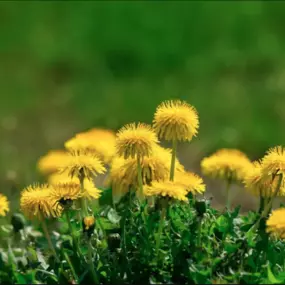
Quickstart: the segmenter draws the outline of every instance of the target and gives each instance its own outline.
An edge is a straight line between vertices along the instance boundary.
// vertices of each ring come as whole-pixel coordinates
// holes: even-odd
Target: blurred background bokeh
[[[110,128],[116,130],[126,123],[137,121],[151,123],[156,106],[163,100],[177,98],[186,100],[197,108],[200,118],[200,129],[198,137],[189,144],[180,145],[178,156],[188,169],[200,173],[199,165],[201,158],[222,147],[240,148],[252,159],[260,158],[268,148],[285,142],[285,2],[263,1],[196,1],[74,1],[52,2],[30,1],[2,1],[0,5],[0,99],[0,189],[13,201],[18,201],[20,189],[26,185],[42,179],[36,169],[36,161],[49,150],[63,148],[63,143],[77,132],[94,127]],[[223,184],[205,179],[216,204],[221,205],[224,200]],[[254,207],[251,197],[238,188],[233,188],[234,203],[242,203],[244,210]]]

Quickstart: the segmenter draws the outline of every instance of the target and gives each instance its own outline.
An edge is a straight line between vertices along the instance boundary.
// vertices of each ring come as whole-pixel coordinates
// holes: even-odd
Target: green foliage
[[[218,211],[212,208],[209,200],[195,197],[190,195],[187,203],[174,201],[169,201],[165,219],[162,224],[161,236],[158,236],[160,223],[160,216],[164,204],[158,198],[155,203],[150,205],[147,201],[141,202],[136,199],[135,194],[130,192],[114,205],[112,201],[93,208],[96,219],[96,226],[90,235],[85,235],[82,230],[77,211],[70,210],[69,215],[73,233],[72,234],[62,225],[67,223],[66,216],[57,221],[50,221],[50,230],[59,260],[58,262],[49,250],[45,239],[35,228],[26,225],[23,229],[19,230],[7,225],[1,227],[1,238],[3,246],[0,252],[0,283],[35,284],[35,283],[64,284],[74,282],[79,284],[94,283],[90,271],[87,257],[90,250],[88,244],[91,243],[93,257],[92,262],[100,284],[187,284],[191,283],[204,284],[226,284],[230,283],[239,284],[285,284],[284,256],[285,243],[268,236],[262,224],[256,233],[249,231],[258,219],[260,214],[253,212],[240,214],[239,207],[229,210]],[[160,238],[160,245],[157,251],[157,242]]]

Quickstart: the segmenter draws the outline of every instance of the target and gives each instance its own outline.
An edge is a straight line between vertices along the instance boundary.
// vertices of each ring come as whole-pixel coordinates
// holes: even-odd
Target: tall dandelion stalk
[[[139,196],[143,196],[143,191],[142,168],[142,160],[146,157],[150,157],[153,153],[153,149],[158,142],[157,137],[153,129],[149,125],[141,123],[137,124],[133,123],[125,126],[120,129],[117,134],[116,141],[116,151],[118,156],[122,157],[126,160],[130,158],[137,160],[137,178],[138,182]]]
[[[45,219],[41,213],[40,215],[40,220],[43,230],[43,231],[48,242],[48,244],[53,254],[57,261],[58,262],[60,262],[60,260],[56,252],[51,239],[47,226]]]
[[[191,141],[193,137],[197,135],[198,131],[199,124],[197,111],[194,107],[183,101],[177,100],[172,101],[167,101],[163,102],[158,106],[154,115],[153,125],[156,132],[159,138],[164,139],[172,142],[172,155],[170,169],[170,181],[174,181],[175,165],[176,156],[177,150],[177,141]]]

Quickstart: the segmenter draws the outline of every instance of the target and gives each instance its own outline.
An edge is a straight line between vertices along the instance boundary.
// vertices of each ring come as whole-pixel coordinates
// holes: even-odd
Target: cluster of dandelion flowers
[[[272,197],[277,186],[278,182],[278,177],[273,177],[268,175],[264,177],[262,173],[263,166],[261,161],[254,161],[251,166],[247,168],[245,177],[243,181],[246,189],[256,196],[267,197]],[[285,194],[285,184],[283,179],[281,186],[278,196],[284,196]]]
[[[159,138],[163,138],[168,141],[191,141],[193,137],[197,135],[198,131],[199,123],[197,111],[194,107],[183,101],[178,100],[172,101],[173,100],[163,102],[158,106],[154,116],[154,128]]]
[[[41,219],[43,217],[57,217],[61,215],[62,209],[56,205],[54,200],[51,197],[51,187],[46,184],[41,185],[33,185],[26,188],[21,192],[20,205],[21,209],[26,216],[30,218],[37,218]]]
[[[62,150],[53,150],[49,152],[44,156],[39,159],[37,166],[40,172],[44,174],[48,174],[56,172],[58,170],[58,166],[63,162],[69,159],[69,156],[67,152]]]
[[[206,187],[201,177],[200,177],[196,174],[191,172],[181,171],[177,171],[175,174],[175,180],[177,184],[180,184],[184,186],[186,191],[195,194],[200,194],[204,192],[205,192]]]
[[[110,174],[110,179],[114,195],[123,195],[127,193],[132,186],[135,190],[139,186],[137,177],[138,175],[137,162],[135,158],[124,159],[119,157],[115,157],[111,165]],[[154,150],[152,155],[148,157],[144,157],[141,162],[142,176],[142,180],[144,185],[151,184],[152,181],[162,181],[167,179],[170,173],[169,167],[171,159],[171,150],[163,148],[158,145],[154,145],[153,150]],[[175,167],[176,171],[184,171],[184,167],[177,161]]]
[[[161,181],[159,182],[155,181],[151,184],[153,185],[148,185],[144,186],[144,195],[147,196],[151,196],[149,197],[155,196],[166,197],[182,201],[187,201],[187,192],[185,189],[184,185],[171,181]]]
[[[212,155],[203,159],[201,162],[201,166],[203,174],[215,178],[219,178],[224,179],[230,181],[243,181],[246,174],[247,169],[251,166],[251,162],[247,156],[239,150],[233,149],[221,149]]]
[[[0,193],[0,216],[6,216],[7,212],[9,212],[9,204],[8,200],[6,196]]]
[[[78,200],[81,196],[81,191],[79,183],[72,182],[70,181],[71,182],[59,183],[56,184],[51,187],[50,194],[50,199],[58,206],[63,207],[70,206],[73,200]]]
[[[284,239],[285,237],[285,208],[279,208],[281,209],[273,210],[272,213],[266,222],[267,228],[267,232],[280,238]]]
[[[109,164],[116,152],[115,147],[115,141],[116,137],[114,132],[110,130],[100,129],[95,128],[85,132],[79,133],[74,137],[66,142],[65,146],[69,151],[84,150],[91,150],[98,155],[98,156],[105,164]]]
[[[78,177],[82,176],[91,179],[93,175],[94,176],[98,175],[99,174],[103,174],[106,170],[102,162],[92,151],[83,150],[79,150],[77,151],[73,151],[69,153],[69,158],[61,162],[59,166],[59,171],[63,173],[66,172],[70,177],[74,177],[74,176]]]
[[[125,126],[118,131],[116,139],[116,149],[117,155],[125,158],[125,159],[138,157],[139,158],[146,157],[150,156],[153,152],[153,146],[158,143],[157,137],[151,126],[141,123],[137,124],[133,123]]]
[[[153,181],[157,181],[166,180],[169,176],[170,171],[169,167],[171,160],[171,150],[163,148],[157,145],[154,147],[154,151],[152,155],[148,157],[144,157],[141,162],[143,184],[149,184]],[[124,179],[131,185],[137,188],[137,181],[138,171],[136,163],[136,159],[127,159],[122,167],[125,171],[125,175]],[[177,171],[183,171],[184,169],[182,165],[177,160],[176,167]]]
[[[283,174],[284,177],[285,173],[285,149],[281,146],[276,146],[278,147],[271,148],[266,154],[262,160],[262,172],[263,176],[270,176],[278,174]]]

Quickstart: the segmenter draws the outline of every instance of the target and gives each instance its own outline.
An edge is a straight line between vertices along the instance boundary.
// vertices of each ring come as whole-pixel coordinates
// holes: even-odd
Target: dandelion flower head
[[[178,100],[172,101],[173,100],[163,102],[158,106],[154,116],[154,128],[159,137],[159,138],[163,138],[168,141],[176,140],[181,141],[191,141],[193,137],[197,135],[198,131],[199,123],[198,116],[197,112],[195,108],[189,104],[183,101]]]
[[[252,163],[252,164],[247,170],[243,181],[246,189],[247,189],[253,194],[256,196],[269,197],[271,197],[275,191],[276,188],[278,183],[278,178],[276,175],[275,177],[269,176],[263,177],[262,172],[262,162],[260,161],[256,161]],[[278,196],[284,196],[285,194],[285,184],[283,179],[281,186]]]
[[[87,178],[90,179],[94,176],[98,175],[99,174],[103,174],[106,170],[101,161],[94,153],[89,151],[83,150],[77,150],[79,151],[74,151],[70,152],[68,159],[64,160],[59,166],[59,169],[61,173],[67,172],[70,177],[74,177],[74,176],[78,177],[82,175]]]
[[[61,208],[56,206],[55,202],[51,198],[51,187],[46,184],[41,185],[33,185],[26,188],[21,192],[20,205],[21,209],[25,215],[31,218],[35,217],[41,219],[41,217],[57,217],[61,215]]]
[[[53,174],[49,176],[48,182],[52,185],[63,184],[76,184],[79,188],[80,190],[80,182],[79,178],[75,176],[73,177],[68,176],[67,173],[56,173],[58,174]],[[96,199],[100,198],[101,194],[101,190],[95,187],[93,180],[87,179],[85,178],[83,181],[83,190],[81,193],[82,197],[84,197],[90,200],[92,199]]]
[[[129,158],[140,157],[139,158],[151,155],[153,151],[153,147],[158,141],[157,137],[155,133],[149,125],[141,123],[137,124],[133,123],[125,126],[118,131],[116,141],[116,147],[117,155],[125,158],[125,159]]]
[[[285,149],[281,146],[276,146],[278,147],[271,148],[263,158],[262,161],[262,174],[264,177],[279,174],[283,174],[284,177],[285,175]]]
[[[89,150],[94,152],[105,164],[109,164],[116,152],[115,147],[115,134],[112,130],[99,129],[95,128],[85,132],[79,133],[73,138],[69,140],[65,143],[65,147],[70,151],[83,150]]]
[[[184,186],[179,183],[178,183],[171,181],[159,181],[161,182],[154,181],[151,186],[148,185],[144,186],[144,195],[147,196],[155,196],[168,197],[174,199],[183,201],[187,201],[187,196],[186,198],[187,192]]]
[[[191,193],[195,194],[199,193],[200,194],[204,192],[206,187],[201,177],[200,177],[196,174],[191,172],[181,171],[177,171],[175,172],[174,181],[177,181],[175,182],[184,186],[187,192],[191,192]]]
[[[279,208],[281,209],[273,210],[272,213],[266,223],[267,227],[266,231],[271,234],[283,239],[285,238],[285,208]]]
[[[67,182],[63,183],[58,183],[54,185],[51,188],[50,198],[57,204],[60,206],[65,206],[68,202],[79,199],[81,196],[81,191],[80,186],[78,183],[72,182]]]
[[[6,216],[7,212],[9,212],[9,204],[8,200],[6,196],[0,193],[0,216]]]
[[[69,156],[67,152],[62,150],[53,150],[49,152],[44,156],[40,158],[37,165],[39,170],[42,174],[49,174],[58,171],[58,166],[63,162],[69,160]]]
[[[203,159],[201,162],[201,166],[203,174],[216,178],[219,178],[231,181],[243,181],[244,177],[245,177],[246,171],[251,164],[251,162],[245,154],[238,150],[234,149],[221,149],[212,155]]]

